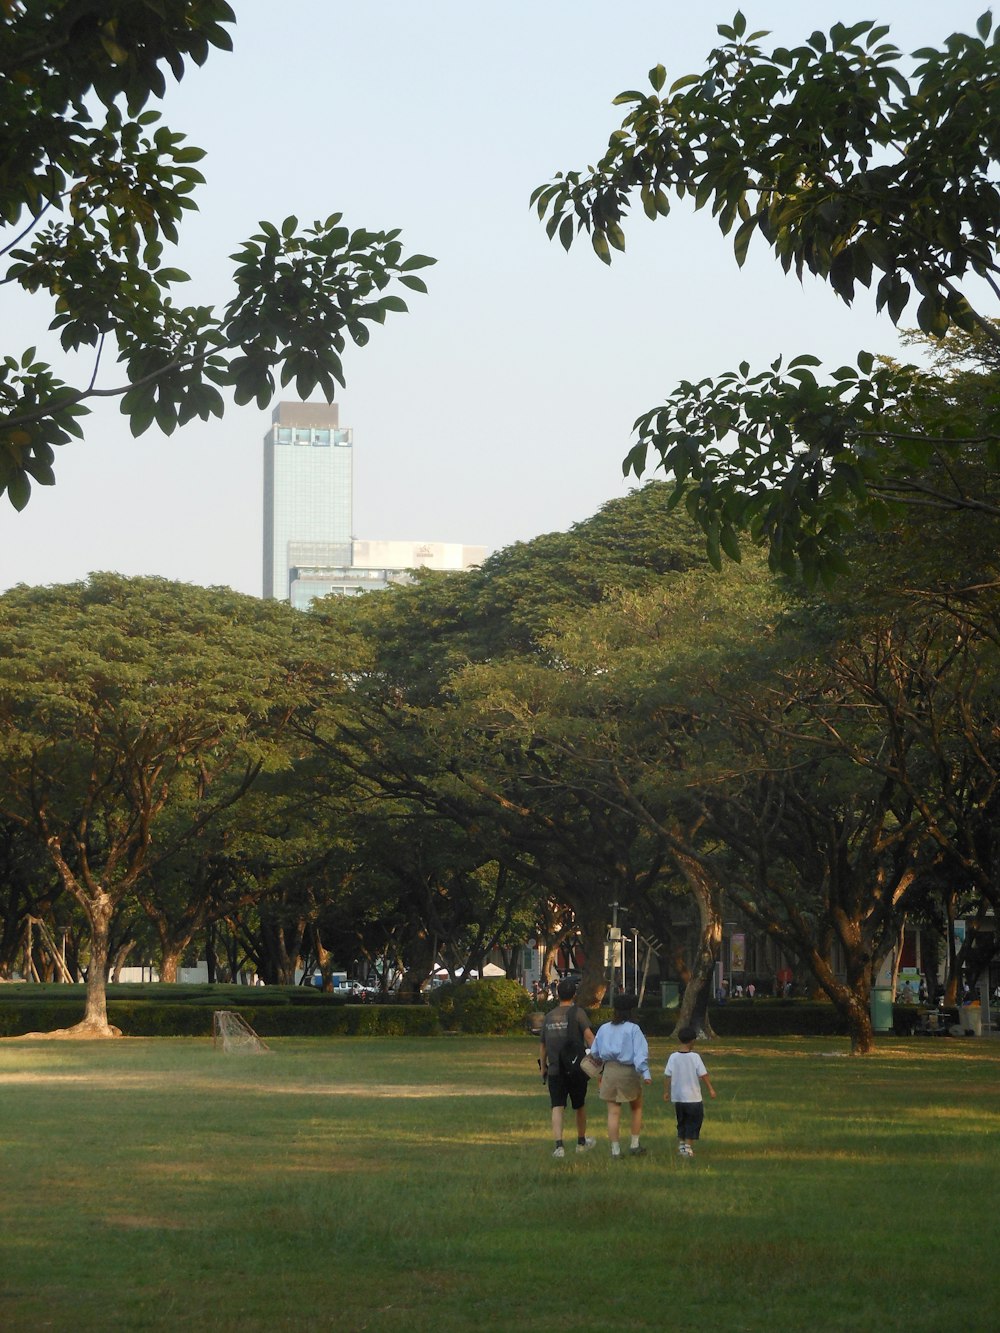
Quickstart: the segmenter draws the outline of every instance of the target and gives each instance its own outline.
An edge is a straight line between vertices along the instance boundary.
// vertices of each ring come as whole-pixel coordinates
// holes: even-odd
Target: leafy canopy
[[[370,324],[408,307],[390,284],[426,291],[417,271],[435,261],[423,255],[404,259],[398,231],[350,230],[338,212],[302,228],[293,216],[278,226],[266,223],[234,253],[236,294],[224,309],[175,303],[172,292],[188,275],[170,264],[165,247],[176,245],[183,215],[193,208],[203,151],[169,129],[149,103],[166,92],[165,68],[179,81],[189,62],[203,65],[212,48],[229,50],[233,10],[225,0],[35,0],[0,7],[0,111],[4,126],[4,153],[0,168],[0,253],[7,265],[3,281],[52,300],[51,324],[64,355],[90,350],[82,384],[71,385],[33,348],[0,358],[0,488],[17,510],[27,504],[32,484],[53,485],[54,449],[81,435],[88,399],[117,397],[135,436],[155,424],[167,434],[192,419],[222,415],[225,390],[239,403],[266,405],[277,388],[292,384],[303,399],[319,388],[329,401],[344,382],[342,358],[348,338],[361,347],[368,341]],[[99,373],[106,352],[114,354],[121,369],[118,384],[105,385]]]
[[[558,174],[531,195],[539,216],[567,250],[583,231],[604,263],[625,247],[624,219],[636,199],[650,220],[668,216],[673,198],[711,209],[741,265],[755,237],[769,247],[786,273],[814,273],[850,304],[859,287],[874,289],[876,306],[897,323],[914,298],[919,329],[940,339],[953,327],[1000,346],[1000,335],[978,304],[999,294],[1000,140],[993,110],[1000,81],[1000,35],[987,12],[978,21],[975,35],[953,34],[939,49],[918,49],[909,73],[885,26],[868,21],[813,32],[801,47],[766,49],[738,11],[702,71],[671,83],[662,64],[648,71],[651,91],[628,90],[614,100],[630,109],[595,168]],[[804,355],[755,373],[747,362],[728,376],[680,385],[665,406],[638,417],[638,439],[623,468],[642,476],[651,449],[708,536],[710,557],[739,557],[739,530],[770,548],[772,566],[788,571],[800,566],[809,578],[838,572],[844,531],[890,477],[889,493],[900,493],[894,464],[915,462],[909,444],[926,434],[910,402],[921,379],[913,368],[879,368],[865,352],[824,379],[814,374],[817,359]],[[982,429],[995,467],[1000,458],[996,405]]]

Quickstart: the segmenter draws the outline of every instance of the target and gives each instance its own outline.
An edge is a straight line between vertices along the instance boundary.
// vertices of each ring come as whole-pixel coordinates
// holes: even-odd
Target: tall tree
[[[343,378],[342,356],[349,338],[361,346],[369,339],[368,325],[407,307],[390,285],[426,290],[416,271],[434,261],[419,254],[404,260],[398,231],[350,230],[337,212],[304,228],[291,216],[278,226],[266,222],[234,255],[236,293],[225,308],[176,305],[171,292],[188,276],[168,261],[184,214],[195,207],[191,194],[203,179],[195,164],[205,155],[164,124],[150,104],[166,92],[165,68],[180,80],[189,61],[202,65],[212,49],[229,49],[233,10],[225,0],[34,0],[29,4],[5,4],[0,15],[0,107],[4,126],[4,164],[0,179],[0,218],[8,231],[1,251],[8,261],[4,281],[50,297],[55,307],[51,325],[63,353],[87,352],[80,387],[67,384],[33,347],[0,363],[0,488],[18,510],[28,502],[32,484],[53,485],[54,448],[82,435],[80,420],[95,397],[116,397],[136,436],[155,424],[167,434],[191,419],[222,415],[225,390],[238,402],[266,406],[278,385],[293,385],[302,399],[318,388],[330,402]],[[122,366],[115,384],[103,378],[109,354]]]
[[[105,986],[113,921],[148,869],[160,837],[192,838],[249,790],[257,775],[275,756],[273,739],[296,709],[309,706],[312,659],[308,651],[310,622],[281,604],[159,580],[96,575],[85,583],[36,589],[20,587],[0,596],[0,813],[39,839],[66,889],[85,911],[90,931],[86,1010],[81,1029],[108,1035]],[[183,827],[171,818],[174,802],[188,813]],[[203,800],[189,801],[193,787],[204,788]]]

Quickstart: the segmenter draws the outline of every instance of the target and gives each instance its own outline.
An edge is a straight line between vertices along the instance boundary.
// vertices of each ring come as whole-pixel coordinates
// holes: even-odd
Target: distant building
[[[290,602],[298,609],[306,609],[314,599],[332,594],[348,596],[386,588],[391,584],[407,581],[412,570],[423,568],[438,570],[467,570],[480,564],[487,554],[486,547],[433,542],[378,541],[354,540],[353,545],[353,561],[347,565],[336,560],[337,547],[321,544],[291,543]]]
[[[276,408],[264,444],[263,597],[287,601],[299,609],[306,609],[314,599],[331,594],[351,596],[406,581],[413,569],[464,570],[480,564],[487,554],[485,547],[449,543],[353,539],[353,432],[340,427],[337,405],[281,402]]]
[[[353,484],[353,431],[339,427],[339,408],[335,405],[280,402],[273,412],[272,425],[264,440],[263,594],[266,599],[288,600],[290,596],[291,544],[321,543],[332,563],[349,566],[352,562]]]

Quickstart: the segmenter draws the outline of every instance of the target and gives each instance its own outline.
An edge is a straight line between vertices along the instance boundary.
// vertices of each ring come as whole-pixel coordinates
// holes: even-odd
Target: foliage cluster
[[[1000,346],[984,302],[1000,291],[1000,191],[996,182],[1000,151],[988,110],[1000,76],[1000,33],[986,11],[971,34],[953,33],[940,48],[924,47],[907,60],[880,22],[836,23],[794,47],[766,47],[738,11],[700,71],[669,81],[662,63],[649,70],[647,89],[628,89],[614,100],[629,110],[595,167],[558,173],[531,196],[548,234],[568,249],[582,232],[605,263],[625,247],[625,216],[636,203],[653,222],[669,215],[673,198],[711,210],[741,266],[754,239],[768,247],[785,273],[817,275],[848,305],[861,287],[874,289],[876,307],[898,324],[913,301],[918,329],[938,339],[954,328]],[[780,357],[767,369],[754,371],[748,359],[731,373],[680,384],[666,403],[636,420],[637,442],[624,460],[625,472],[643,476],[650,454],[672,479],[674,503],[683,502],[704,530],[712,563],[740,556],[740,532],[768,548],[773,568],[827,579],[841,571],[853,522],[883,517],[887,499],[997,511],[995,495],[983,496],[927,472],[935,455],[958,464],[985,450],[992,473],[1000,461],[1000,406],[992,394],[986,412],[969,425],[953,421],[943,428],[920,411],[925,377],[913,367],[876,367],[869,351],[856,362],[817,376],[813,355]]]
[[[167,435],[190,420],[223,415],[225,394],[266,407],[277,386],[292,386],[303,399],[318,389],[329,401],[344,382],[343,356],[348,339],[360,347],[368,341],[370,326],[408,308],[395,289],[427,290],[418,271],[434,261],[423,255],[404,256],[398,230],[351,229],[338,211],[303,228],[293,215],[277,226],[267,221],[233,253],[235,294],[224,308],[176,303],[172,291],[189,277],[169,261],[184,214],[193,209],[203,151],[167,127],[149,103],[164,97],[166,69],[179,81],[190,61],[202,66],[212,50],[230,50],[234,12],[226,0],[113,0],[99,6],[74,0],[5,5],[0,24],[0,107],[5,128],[5,164],[0,186],[0,219],[8,231],[1,252],[8,260],[4,281],[50,301],[58,355],[74,366],[81,350],[88,357],[79,386],[72,385],[32,347],[0,361],[0,490],[17,510],[28,502],[32,484],[53,485],[55,448],[83,435],[80,423],[95,396],[116,398],[135,436],[155,425]],[[119,384],[107,384],[101,372],[113,354],[121,368]]]
[[[303,615],[222,592],[98,574],[73,588],[16,589],[0,598],[0,967],[87,973],[87,1026],[105,1025],[105,982],[135,949],[168,979],[202,945],[212,980],[258,974],[270,985],[346,963],[413,998],[434,972],[466,977],[497,952],[513,974],[527,938],[582,976],[581,1002],[603,998],[609,910],[685,990],[680,1019],[705,1021],[727,919],[768,942],[750,975],[790,968],[829,997],[856,1050],[871,1050],[870,984],[909,922],[946,961],[950,987],[989,968],[1000,896],[1000,744],[996,732],[1000,661],[997,329],[955,285],[977,275],[997,291],[996,135],[982,111],[997,78],[1000,44],[988,17],[906,73],[882,26],[838,24],[796,49],[766,52],[738,15],[703,73],[672,85],[657,65],[597,168],[544,186],[534,202],[567,247],[582,227],[604,258],[624,243],[620,218],[636,190],[649,217],[666,214],[671,193],[713,208],[742,260],[751,236],[763,238],[787,270],[817,272],[846,300],[867,283],[895,321],[913,284],[923,338],[949,338],[942,361],[919,375],[865,353],[823,383],[810,356],[683,386],[666,407],[640,418],[635,470],[658,450],[673,478],[610,504],[585,524],[501,551],[468,576],[426,575],[384,596],[336,601]],[[174,308],[159,254],[194,183],[191,153],[142,111],[161,59],[176,73],[221,42],[229,7],[212,0],[119,4],[49,44],[38,40],[74,7],[58,3],[9,12],[0,55],[27,99],[11,120],[29,138],[33,115],[59,140],[14,173],[8,220],[32,233],[8,276],[57,298],[56,323],[70,349],[115,339],[131,381],[121,403],[137,428],[217,411],[219,387],[263,403],[276,382],[333,393],[343,343],[401,306],[390,284],[424,290],[395,233],[350,232],[336,215],[300,236],[296,221],[266,226],[237,254],[237,296],[223,315]],[[51,431],[69,432],[86,396],[49,383],[32,355],[9,367],[3,482],[15,504],[26,499],[27,476],[50,481]],[[527,1004],[457,985],[438,1000],[487,1030]],[[164,19],[164,46],[147,47],[153,15]],[[814,576],[837,574],[832,591],[817,595]],[[771,559],[738,545],[745,528]],[[970,924],[959,950],[954,918]]]
[[[523,1029],[530,1006],[530,1000],[524,989],[518,982],[505,978],[473,980],[461,985],[451,983],[440,986],[432,992],[431,1003],[437,1011],[443,1029],[479,1034],[506,1034]]]

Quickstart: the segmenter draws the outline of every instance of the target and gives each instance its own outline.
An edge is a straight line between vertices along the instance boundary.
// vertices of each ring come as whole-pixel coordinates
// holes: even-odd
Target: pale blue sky
[[[167,95],[167,122],[208,151],[199,213],[186,222],[177,262],[193,275],[186,299],[222,304],[228,297],[228,256],[262,218],[311,220],[339,210],[351,226],[402,227],[404,245],[440,261],[425,274],[431,290],[348,355],[340,421],[355,431],[355,528],[359,537],[456,541],[496,548],[580,521],[625,488],[620,466],[636,415],[662,400],[677,380],[807,350],[839,365],[861,349],[896,351],[895,331],[864,293],[850,311],[819,283],[790,280],[759,246],[741,272],[709,215],[678,212],[653,226],[638,216],[628,231],[628,252],[607,269],[583,243],[568,256],[548,239],[527,202],[532,189],[557,171],[594,162],[623,113],[610,102],[624,87],[644,87],[648,68],[662,61],[671,80],[698,69],[736,2],[549,0],[352,0],[236,0],[235,53],[214,55]],[[192,425],[168,439],[152,430],[136,442],[115,409],[104,405],[89,418],[87,441],[61,450],[55,490],[39,489],[21,516],[0,501],[0,585],[70,581],[98,569],[152,574],[260,593],[261,443],[270,413],[232,408],[223,421]],[[817,26],[869,17],[892,24],[892,37],[906,51],[973,27],[985,4],[963,0],[851,0],[840,3],[769,0],[742,5],[751,28],[771,28],[776,42],[799,43]],[[4,354],[46,342],[42,311],[8,297],[1,321]]]

